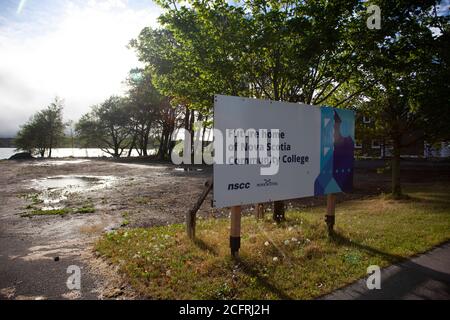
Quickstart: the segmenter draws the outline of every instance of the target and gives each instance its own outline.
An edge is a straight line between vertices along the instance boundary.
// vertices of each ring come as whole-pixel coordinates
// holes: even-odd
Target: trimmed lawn
[[[106,234],[96,245],[96,250],[111,263],[118,266],[138,293],[151,299],[312,299],[330,292],[365,276],[368,265],[386,266],[427,250],[450,239],[450,184],[424,184],[405,187],[410,199],[397,201],[382,196],[336,204],[336,234],[332,237],[328,236],[324,219],[325,207],[319,207],[287,212],[287,221],[277,226],[271,220],[271,214],[267,214],[265,221],[256,221],[254,217],[242,217],[242,241],[239,261],[234,261],[229,256],[229,219],[211,219],[197,221],[197,243],[188,242],[183,224],[143,229],[125,229]]]

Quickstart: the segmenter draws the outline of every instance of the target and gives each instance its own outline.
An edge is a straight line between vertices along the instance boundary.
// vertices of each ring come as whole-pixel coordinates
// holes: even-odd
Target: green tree
[[[288,101],[320,104],[329,102],[342,87],[355,88],[356,92],[347,92],[338,101],[332,100],[337,105],[350,101],[371,82],[359,88],[347,85],[359,71],[361,56],[357,54],[358,50],[359,31],[366,26],[356,14],[363,6],[358,0],[305,2],[301,1],[242,1],[232,5],[226,1],[189,1],[187,6],[174,1],[157,1],[167,10],[160,18],[162,29],[144,29],[136,40],[132,41],[131,46],[135,48],[141,61],[146,63],[154,78],[156,87],[172,99],[172,103],[181,104],[206,116],[211,115],[213,94],[226,94]],[[282,203],[277,203],[275,218],[280,221],[284,217]]]
[[[151,78],[141,70],[137,69],[132,69],[127,82],[129,87],[128,94],[130,105],[129,104],[130,119],[133,130],[133,140],[129,150],[131,151],[135,146],[140,156],[148,156],[148,146],[151,129],[155,121],[158,106],[161,99],[160,95],[151,83]]]
[[[133,147],[135,146],[141,156],[147,156],[148,145],[151,137],[158,147],[158,152],[157,157],[160,159],[168,159],[171,149],[171,138],[174,131],[178,126],[177,122],[180,112],[180,108],[172,106],[168,98],[160,94],[153,84],[152,76],[150,70],[140,69],[132,69],[127,82],[129,87],[128,93],[130,118],[133,129]]]
[[[160,21],[164,28],[155,30],[148,28],[144,29],[137,40],[132,41],[132,45],[136,50],[141,61],[149,65],[154,77],[156,87],[164,94],[172,99],[174,104],[182,104],[205,114],[211,111],[213,95],[218,93],[235,95],[242,94],[247,89],[247,85],[243,79],[245,75],[241,68],[241,62],[244,52],[238,43],[244,43],[241,39],[245,37],[246,28],[243,10],[220,1],[210,2],[204,2],[192,1],[190,9],[186,6],[167,5],[167,11],[160,17]]]
[[[103,151],[115,157],[121,157],[125,149],[129,148],[131,144],[130,139],[132,135],[133,128],[130,122],[129,103],[127,99],[122,97],[112,96],[98,106],[93,106],[91,112],[82,116],[76,126],[76,133],[86,146],[91,145],[99,146]]]
[[[46,108],[38,112],[25,124],[20,129],[16,138],[15,143],[18,149],[29,151],[31,153],[37,152],[43,158],[48,151],[48,157],[51,158],[53,149],[57,146],[64,134],[64,129],[66,125],[63,122],[63,117],[62,113],[63,109],[63,100],[57,98]]]
[[[392,165],[392,193],[394,197],[402,197],[402,192],[400,174],[400,158],[402,149],[409,145],[425,138],[435,139],[439,136],[448,136],[448,112],[450,87],[447,80],[449,75],[448,60],[448,17],[436,15],[436,1],[376,1],[382,11],[382,29],[374,31],[367,39],[366,46],[367,58],[361,66],[364,77],[375,79],[375,84],[369,88],[364,90],[363,97],[359,104],[359,108],[372,116],[375,121],[377,131],[392,141],[393,146]],[[442,26],[441,30],[432,29],[438,26]]]
[[[31,117],[29,121],[23,125],[21,127],[15,139],[14,143],[18,150],[23,150],[28,152],[32,154],[37,153],[42,157],[44,157],[47,146],[44,134],[46,129],[42,126],[42,122],[39,114],[36,114]]]

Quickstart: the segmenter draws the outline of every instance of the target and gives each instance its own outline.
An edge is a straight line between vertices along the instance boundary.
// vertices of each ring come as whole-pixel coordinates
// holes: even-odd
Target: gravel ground
[[[132,292],[127,292],[127,287],[109,267],[92,255],[92,242],[105,231],[118,228],[128,219],[130,227],[159,225],[183,221],[185,210],[201,190],[207,174],[202,172],[192,172],[176,171],[174,167],[169,165],[149,165],[118,163],[109,161],[49,160],[43,161],[20,162],[0,161],[0,204],[0,299],[87,299],[132,297]],[[54,194],[63,193],[68,190],[51,189],[46,191],[38,187],[38,182],[50,177],[95,177],[99,178],[112,176],[114,180],[108,185],[91,188],[84,186],[75,192],[68,193],[56,206],[68,208],[81,208],[86,205],[95,207],[95,213],[77,214],[68,214],[64,216],[43,216],[23,217],[23,215],[49,205],[42,203],[33,203],[33,195],[48,192]],[[72,265],[80,266],[81,272],[81,290],[70,291],[65,284],[68,278],[67,268]],[[209,214],[208,204],[204,204],[203,214]]]

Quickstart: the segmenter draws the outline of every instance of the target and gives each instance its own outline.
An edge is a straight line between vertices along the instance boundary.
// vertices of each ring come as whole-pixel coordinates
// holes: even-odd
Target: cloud
[[[133,8],[126,0],[91,0],[87,1],[64,1],[56,16],[54,12],[44,13],[29,21],[13,22],[0,25],[0,109],[2,113],[0,117],[0,136],[9,136],[15,134],[19,125],[28,119],[31,114],[49,104],[56,94],[66,100],[65,118],[75,120],[89,110],[89,106],[99,103],[112,94],[120,94],[124,92],[123,82],[129,70],[139,64],[134,52],[126,48],[129,40],[136,36],[143,27],[155,24],[160,12],[154,5],[147,8]]]

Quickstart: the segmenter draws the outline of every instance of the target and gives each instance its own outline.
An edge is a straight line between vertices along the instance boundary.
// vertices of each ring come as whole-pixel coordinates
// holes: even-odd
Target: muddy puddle
[[[155,170],[166,170],[166,167],[164,166],[159,166],[144,164],[125,163],[115,163],[114,165],[127,167],[128,168],[140,169]]]
[[[71,195],[91,192],[109,188],[113,186],[119,180],[113,176],[55,176],[41,179],[32,180],[31,188],[38,191],[37,198],[38,201],[43,204],[41,210],[55,210],[64,208],[63,202]]]
[[[83,163],[90,162],[90,160],[82,159],[77,159],[75,160],[51,160],[41,161],[31,164],[33,166],[41,166],[45,167],[50,166],[62,166],[66,165],[79,164]]]
[[[201,168],[174,168],[173,171],[178,172],[202,172],[205,170]]]

